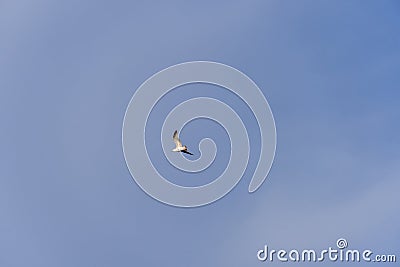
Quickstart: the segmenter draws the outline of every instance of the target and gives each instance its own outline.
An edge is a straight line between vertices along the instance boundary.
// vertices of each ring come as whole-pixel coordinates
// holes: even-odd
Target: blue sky
[[[187,3],[183,2],[153,4],[103,1],[1,1],[0,6],[0,117],[2,122],[0,164],[0,266],[258,266],[268,264],[257,262],[256,252],[266,244],[278,248],[307,248],[322,249],[333,245],[339,237],[346,237],[351,248],[371,249],[379,253],[398,253],[400,234],[399,197],[400,181],[399,127],[400,5],[397,1],[261,1]],[[193,209],[174,208],[160,203],[147,196],[134,182],[125,165],[121,143],[121,131],[124,112],[135,90],[151,75],[171,65],[191,60],[210,60],[230,65],[242,71],[255,81],[267,98],[275,117],[278,140],[275,161],[267,180],[255,194],[247,194],[247,188],[255,162],[251,161],[245,176],[232,192],[212,205]],[[206,126],[214,137],[224,146],[221,129],[206,122],[188,126],[188,134]],[[250,126],[252,118],[241,105],[234,101]],[[160,109],[176,104],[167,96]],[[195,92],[208,93],[210,88],[193,86]],[[222,170],[218,164],[208,173],[212,176]],[[323,266],[344,265],[339,263],[327,263]],[[222,166],[225,154],[220,155]]]

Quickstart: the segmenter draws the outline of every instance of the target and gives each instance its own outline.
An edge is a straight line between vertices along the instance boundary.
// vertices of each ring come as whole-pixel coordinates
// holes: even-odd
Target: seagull
[[[173,135],[173,139],[176,146],[172,151],[175,152],[180,152],[192,155],[194,155],[188,151],[187,152],[187,147],[182,145],[182,144],[178,136],[178,132],[176,129]]]

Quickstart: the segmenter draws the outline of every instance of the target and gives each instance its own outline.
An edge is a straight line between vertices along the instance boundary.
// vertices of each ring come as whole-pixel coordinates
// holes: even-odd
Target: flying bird
[[[176,129],[173,135],[173,139],[176,146],[172,151],[175,152],[180,152],[192,155],[194,155],[188,151],[186,146],[187,145],[183,146],[178,136],[178,132]]]

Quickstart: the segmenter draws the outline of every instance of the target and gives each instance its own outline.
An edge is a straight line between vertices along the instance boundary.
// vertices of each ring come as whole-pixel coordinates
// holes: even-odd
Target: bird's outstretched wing
[[[183,150],[179,152],[185,153],[190,155],[194,155],[192,153],[186,150]]]
[[[180,140],[179,139],[177,130],[176,129],[173,135],[173,139],[176,146],[177,147],[182,147],[182,144]]]

